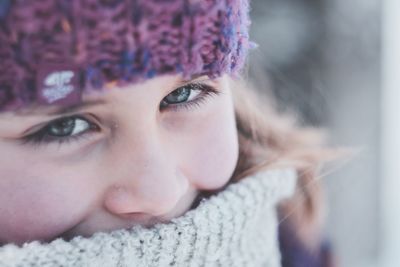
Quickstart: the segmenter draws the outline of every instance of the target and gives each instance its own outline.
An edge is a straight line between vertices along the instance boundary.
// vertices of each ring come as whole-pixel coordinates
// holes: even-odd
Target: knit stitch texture
[[[78,102],[83,91],[119,87],[152,78],[158,75],[180,73],[186,79],[196,75],[207,75],[211,77],[217,77],[224,73],[236,75],[242,67],[248,50],[253,44],[249,42],[248,29],[250,24],[248,0],[42,0],[38,1],[16,0],[1,0],[0,5],[0,111],[15,110],[33,103],[46,104],[64,104],[67,95],[74,93],[68,101]]]
[[[108,267],[117,266],[121,267],[130,266],[141,267],[164,266],[202,266],[211,267],[215,266],[246,267],[280,267],[280,255],[277,237],[277,225],[276,205],[278,201],[291,195],[295,189],[296,181],[295,170],[271,170],[250,176],[235,184],[231,184],[223,191],[201,202],[198,207],[173,220],[169,223],[156,225],[150,228],[136,227],[126,230],[118,230],[108,233],[97,233],[88,238],[76,237],[68,242],[61,239],[56,240],[46,244],[35,242],[27,243],[20,247],[9,245],[0,248],[0,267],[48,267],[53,266],[84,267]]]

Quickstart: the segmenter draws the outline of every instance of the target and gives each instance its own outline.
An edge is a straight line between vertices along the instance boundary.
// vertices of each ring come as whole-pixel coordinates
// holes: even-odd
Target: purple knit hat
[[[196,75],[207,75],[214,78],[226,73],[236,76],[242,67],[248,50],[252,45],[248,37],[249,19],[249,0],[36,0],[0,0],[0,111],[9,111],[36,103],[41,105],[58,104],[69,104],[80,101],[82,93],[87,90],[98,90],[139,82],[163,74],[181,73],[185,79]]]

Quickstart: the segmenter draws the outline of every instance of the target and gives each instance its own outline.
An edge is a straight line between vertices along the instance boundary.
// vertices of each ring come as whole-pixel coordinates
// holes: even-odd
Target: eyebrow
[[[203,75],[195,75],[191,78],[187,79],[188,80],[182,79],[180,80],[180,84],[184,85],[189,83],[196,82],[202,82],[207,81],[216,82],[217,79],[213,79],[207,76],[207,75],[201,74]],[[200,79],[201,78],[203,79]]]
[[[105,103],[105,100],[101,99],[97,99],[99,100],[91,100],[74,104],[66,106],[60,106],[50,111],[46,111],[46,108],[38,107],[30,109],[26,111],[18,111],[17,114],[23,116],[30,116],[33,114],[39,114],[47,116],[55,116],[74,112],[87,108],[103,104]]]
[[[100,105],[105,104],[106,101],[102,99],[98,99],[100,100],[93,100],[79,103],[67,106],[63,106],[47,114],[52,115],[58,115],[75,112],[82,109]]]

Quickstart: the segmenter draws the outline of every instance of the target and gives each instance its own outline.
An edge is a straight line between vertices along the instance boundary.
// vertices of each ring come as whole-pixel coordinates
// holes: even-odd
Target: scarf
[[[276,267],[281,266],[281,258],[278,241],[278,225],[276,205],[280,200],[291,196],[296,186],[296,172],[290,169],[285,170],[270,170],[256,173],[243,179],[236,183],[229,184],[225,189],[207,199],[203,199],[197,207],[174,219],[167,223],[157,224],[149,228],[138,226],[129,229],[117,230],[107,233],[99,232],[90,237],[83,237],[79,236],[67,241],[60,238],[48,243],[42,243],[38,241],[29,242],[19,246],[8,244],[0,248],[0,267],[37,267],[64,266],[77,267],[81,266],[90,267],[134,266],[139,267],[164,266],[208,266],[255,267]]]

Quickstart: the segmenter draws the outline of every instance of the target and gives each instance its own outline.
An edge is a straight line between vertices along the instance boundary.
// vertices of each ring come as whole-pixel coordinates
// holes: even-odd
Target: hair
[[[237,165],[230,182],[236,182],[251,174],[263,170],[286,167],[295,168],[298,174],[297,188],[294,196],[280,203],[278,207],[278,214],[281,221],[289,224],[297,234],[298,239],[311,249],[316,248],[319,242],[324,210],[321,186],[317,175],[324,161],[328,161],[334,154],[323,146],[325,138],[323,131],[315,128],[299,126],[294,115],[284,115],[277,112],[270,98],[256,90],[242,79],[236,80],[230,80],[234,101],[235,115],[239,141],[239,157]]]

